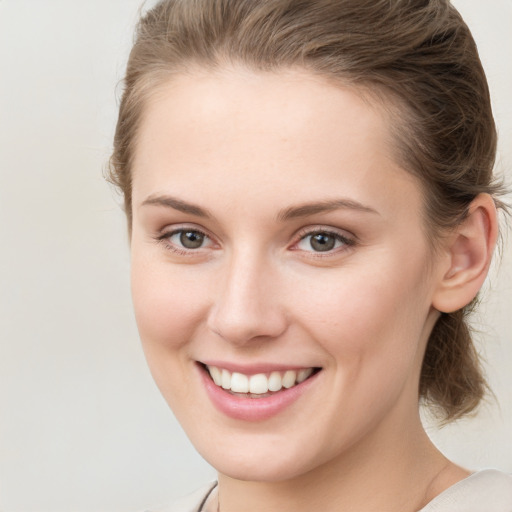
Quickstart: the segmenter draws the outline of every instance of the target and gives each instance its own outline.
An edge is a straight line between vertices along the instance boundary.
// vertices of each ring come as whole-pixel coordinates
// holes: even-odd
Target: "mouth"
[[[224,415],[238,421],[249,422],[260,422],[282,414],[300,400],[302,396],[309,394],[311,389],[323,389],[314,383],[321,382],[322,367],[287,367],[283,365],[265,364],[256,364],[244,367],[228,363],[212,362],[197,362],[206,393],[214,407]]]
[[[258,373],[250,375],[238,372],[232,372],[227,369],[216,366],[201,364],[205,371],[215,385],[232,395],[247,398],[264,398],[272,396],[281,392],[298,386],[318,373],[322,369],[317,367],[312,367],[279,371],[273,371],[265,373]]]

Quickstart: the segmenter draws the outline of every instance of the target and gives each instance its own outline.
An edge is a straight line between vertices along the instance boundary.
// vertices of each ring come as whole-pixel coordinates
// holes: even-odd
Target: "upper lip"
[[[199,362],[204,365],[208,366],[212,366],[230,371],[231,373],[235,372],[247,375],[253,375],[263,373],[269,373],[275,371],[283,372],[287,370],[298,370],[310,368],[318,368],[318,366],[312,365],[290,364],[259,362],[247,364],[243,364],[234,362],[215,360],[204,360]]]

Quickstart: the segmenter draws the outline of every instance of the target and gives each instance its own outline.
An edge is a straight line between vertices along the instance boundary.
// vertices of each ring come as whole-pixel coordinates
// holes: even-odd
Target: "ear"
[[[462,308],[471,302],[480,289],[487,275],[496,241],[498,230],[497,214],[494,202],[489,194],[480,194],[470,204],[468,215],[449,237],[445,249],[447,257],[442,276],[433,296],[433,307],[442,312],[449,313]]]

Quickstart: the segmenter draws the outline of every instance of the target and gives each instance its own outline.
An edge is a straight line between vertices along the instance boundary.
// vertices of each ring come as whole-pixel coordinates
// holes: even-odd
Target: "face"
[[[353,452],[376,443],[391,443],[417,420],[419,371],[425,344],[436,317],[431,303],[437,277],[424,229],[421,191],[416,181],[394,162],[387,118],[354,90],[333,85],[304,71],[294,70],[273,73],[227,70],[213,74],[197,72],[177,77],[158,90],[146,108],[139,135],[133,169],[132,289],[136,317],[147,360],[158,386],[197,449],[219,472],[236,478],[267,481],[289,479],[346,458]]]

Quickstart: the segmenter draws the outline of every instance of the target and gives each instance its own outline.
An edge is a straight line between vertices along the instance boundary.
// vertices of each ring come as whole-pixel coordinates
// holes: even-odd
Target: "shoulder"
[[[182,498],[169,504],[154,508],[145,512],[200,512],[204,503],[210,494],[217,485],[217,482],[210,482],[209,484]]]
[[[419,512],[512,512],[512,476],[502,472],[492,469],[488,469],[477,472],[462,480],[442,493],[438,496]]]

